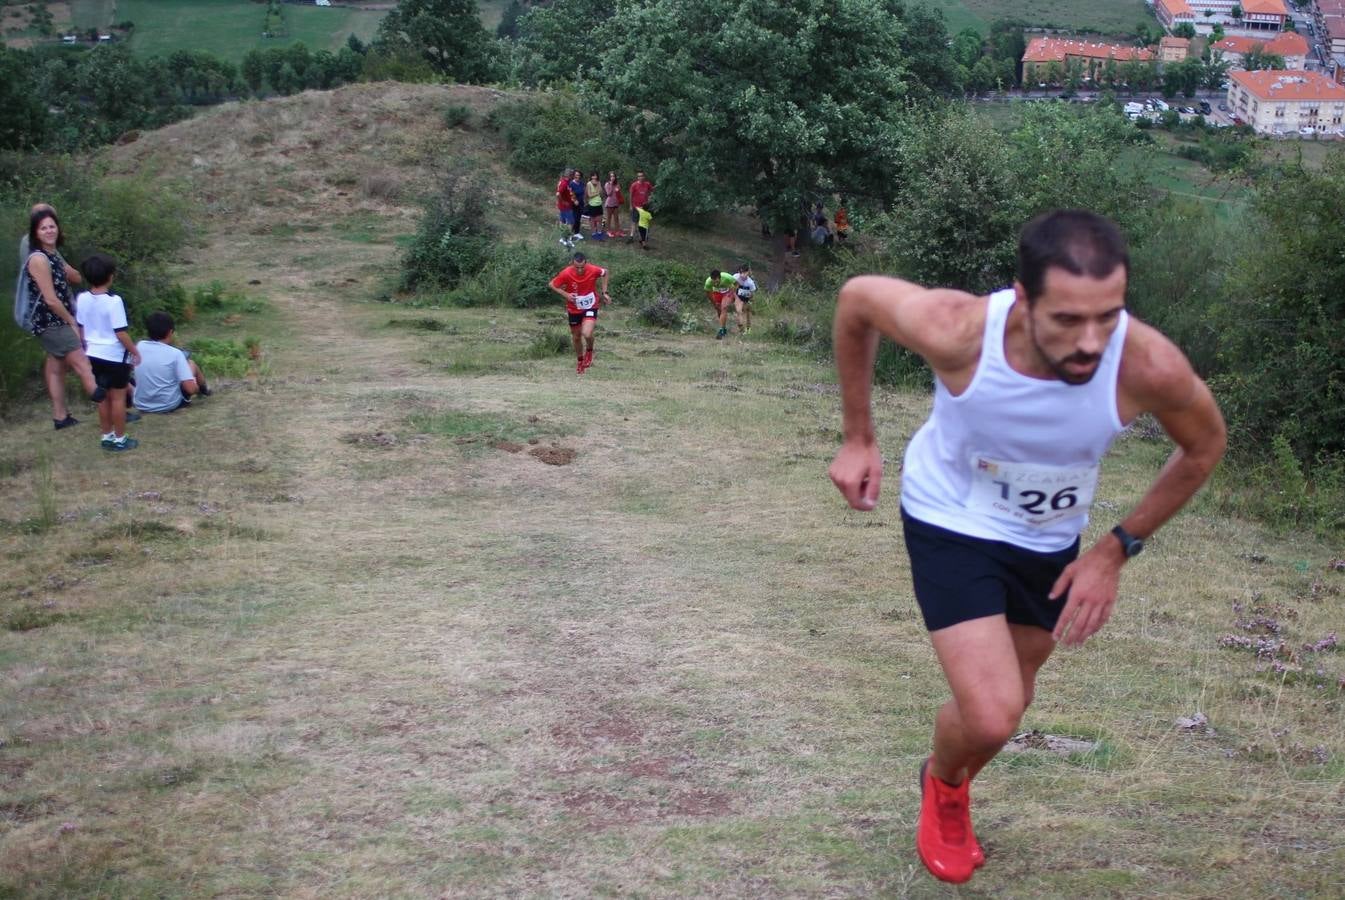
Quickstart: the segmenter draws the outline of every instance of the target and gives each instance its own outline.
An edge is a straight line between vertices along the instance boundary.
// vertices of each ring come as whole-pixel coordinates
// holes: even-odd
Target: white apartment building
[[[1345,86],[1315,71],[1230,71],[1228,92],[1226,101],[1232,113],[1251,126],[1257,133],[1273,135],[1302,134],[1345,136]]]

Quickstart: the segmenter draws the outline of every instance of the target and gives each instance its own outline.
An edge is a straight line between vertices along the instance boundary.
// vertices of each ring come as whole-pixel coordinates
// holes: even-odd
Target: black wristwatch
[[[1115,536],[1122,545],[1124,556],[1128,559],[1137,556],[1144,548],[1144,541],[1132,535],[1124,529],[1121,525],[1117,525],[1111,530],[1111,534]]]

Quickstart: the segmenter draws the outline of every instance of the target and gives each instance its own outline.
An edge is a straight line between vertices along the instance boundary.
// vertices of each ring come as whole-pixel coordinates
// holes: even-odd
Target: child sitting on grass
[[[97,385],[106,390],[106,395],[98,404],[102,448],[114,452],[124,452],[135,448],[139,442],[124,435],[127,416],[127,390],[133,367],[141,362],[139,354],[128,334],[125,308],[121,297],[109,292],[116,270],[115,261],[103,254],[93,254],[79,266],[89,288],[75,299],[76,318]]]
[[[210,396],[211,392],[197,363],[184,352],[173,345],[175,334],[175,322],[168,312],[157,311],[148,315],[145,320],[148,339],[136,344],[142,360],[136,367],[136,385],[134,397],[137,408],[150,413],[170,413],[190,405],[194,395]]]

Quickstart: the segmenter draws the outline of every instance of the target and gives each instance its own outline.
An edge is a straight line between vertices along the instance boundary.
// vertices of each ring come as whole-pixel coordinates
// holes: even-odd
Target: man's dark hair
[[[1053,210],[1035,217],[1021,231],[1019,244],[1017,279],[1023,285],[1029,304],[1042,294],[1048,269],[1055,267],[1074,275],[1102,279],[1108,277],[1120,266],[1129,274],[1129,257],[1126,241],[1115,223],[1104,217],[1085,210]]]
[[[175,321],[169,313],[161,311],[156,311],[147,315],[145,319],[146,330],[150,339],[156,341],[162,341],[175,329]]]
[[[115,260],[106,254],[96,253],[86,258],[80,265],[80,270],[90,287],[103,287],[110,283],[117,270]]]
[[[712,269],[709,273],[709,278],[714,279],[721,277],[721,270],[716,269]]]
[[[581,252],[575,252],[572,257],[572,262],[577,263],[582,263],[586,262],[586,256]]]
[[[55,213],[50,207],[37,210],[30,215],[29,244],[30,253],[41,249],[41,244],[37,235],[38,228],[43,221],[49,218],[56,222],[58,229],[57,247],[64,244],[64,232]]]

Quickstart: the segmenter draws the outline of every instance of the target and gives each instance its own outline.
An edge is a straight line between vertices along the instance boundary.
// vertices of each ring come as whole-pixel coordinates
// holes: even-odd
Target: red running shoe
[[[952,883],[963,883],[971,879],[978,864],[973,849],[975,842],[970,826],[968,781],[954,787],[931,775],[927,759],[922,766],[920,775],[922,798],[916,837],[917,852],[922,862],[931,873],[940,880]]]
[[[593,363],[593,349],[586,350],[583,360],[584,369],[591,367]]]
[[[576,374],[584,374],[586,368],[585,361],[585,357],[580,357],[577,361],[576,370]]]

